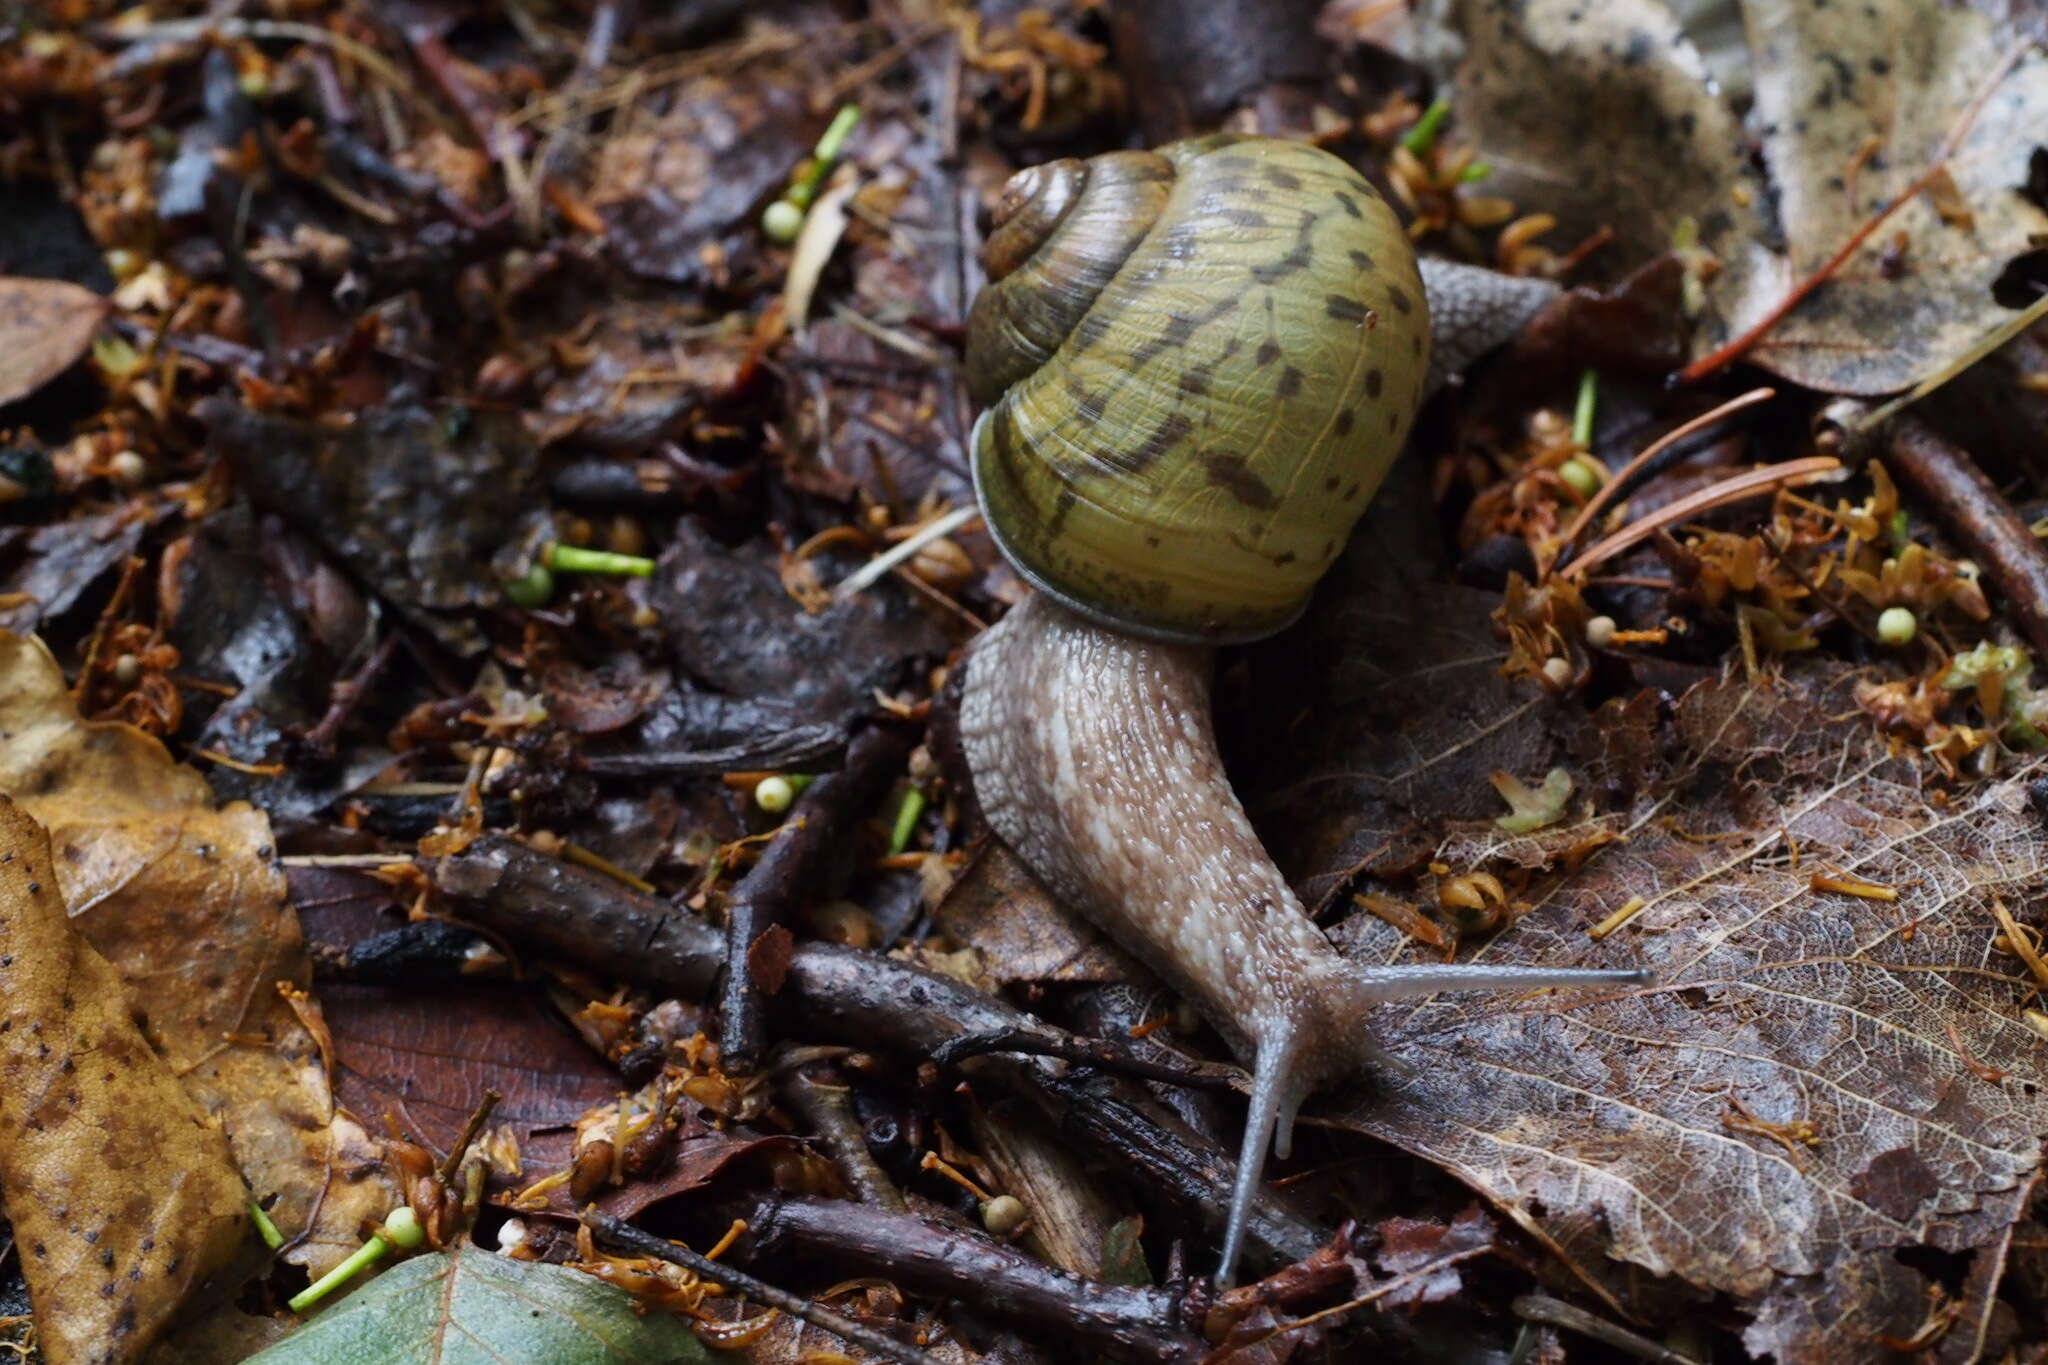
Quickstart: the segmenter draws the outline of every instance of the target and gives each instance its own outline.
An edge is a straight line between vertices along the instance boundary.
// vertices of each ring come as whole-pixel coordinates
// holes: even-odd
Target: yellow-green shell
[[[1013,180],[985,254],[993,276],[970,314],[967,375],[976,399],[990,405],[974,430],[973,469],[989,528],[1014,565],[1037,586],[1085,613],[1141,635],[1201,641],[1256,639],[1296,617],[1400,449],[1421,396],[1428,362],[1429,320],[1412,252],[1393,213],[1358,172],[1333,155],[1300,143],[1221,136],[1033,168]]]

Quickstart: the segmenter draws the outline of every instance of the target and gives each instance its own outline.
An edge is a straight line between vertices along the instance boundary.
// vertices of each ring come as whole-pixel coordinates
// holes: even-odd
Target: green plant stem
[[[800,209],[807,209],[824,179],[839,156],[847,139],[859,121],[860,111],[856,105],[848,104],[840,108],[816,144],[808,165],[798,175],[782,198]]]
[[[1451,107],[1447,99],[1438,99],[1429,106],[1410,130],[1404,135],[1401,146],[1418,158],[1427,158],[1444,123],[1449,115]]]
[[[1582,450],[1591,450],[1597,401],[1597,371],[1589,369],[1584,372],[1578,391],[1572,430],[1573,442]]]
[[[379,1231],[371,1235],[368,1240],[345,1260],[289,1301],[287,1306],[294,1313],[302,1312],[328,1295],[335,1289],[390,1253],[392,1245]]]
[[[891,856],[900,854],[906,850],[915,832],[916,826],[927,805],[927,799],[923,791],[915,786],[906,791],[894,823],[889,850]]]
[[[594,550],[551,542],[543,551],[543,562],[550,570],[637,577],[650,577],[654,570],[656,562],[648,558]]]
[[[283,1244],[285,1239],[265,1210],[252,1198],[249,1203],[250,1216],[266,1246],[273,1251],[279,1249]]]

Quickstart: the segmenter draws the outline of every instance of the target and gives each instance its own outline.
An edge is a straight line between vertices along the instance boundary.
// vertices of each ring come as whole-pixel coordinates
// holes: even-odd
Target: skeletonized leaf
[[[252,1358],[251,1365],[356,1365],[371,1359],[383,1365],[500,1365],[508,1361],[545,1361],[552,1365],[708,1365],[716,1358],[681,1321],[662,1313],[638,1314],[629,1295],[584,1273],[548,1264],[515,1261],[466,1245],[404,1261],[319,1315],[286,1340]]]
[[[1313,717],[1246,772],[1247,803],[1300,886],[1327,894],[1362,874],[1406,893],[1423,865],[1497,875],[1529,909],[1512,927],[1459,953],[1472,961],[1655,969],[1654,985],[1509,998],[1452,994],[1378,1011],[1368,1026],[1405,1070],[1376,1076],[1372,1095],[1338,1120],[1433,1161],[1545,1236],[1625,1314],[1650,1320],[1671,1276],[1750,1315],[1744,1344],[1785,1364],[1864,1358],[1877,1338],[1909,1339],[1925,1319],[1931,1285],[1909,1247],[1960,1257],[1983,1286],[1960,1297],[1942,1349],[1967,1359],[1990,1328],[1993,1285],[2040,1169],[2040,1135],[2048,1131],[2048,1047],[2020,1015],[2031,989],[2023,964],[1995,949],[1994,900],[2037,928],[2048,885],[2048,840],[2025,792],[2048,767],[2040,758],[1996,781],[1944,790],[1911,749],[1896,753],[1854,702],[1852,676],[1823,667],[1763,684],[1709,680],[1672,702],[1645,691],[1599,711],[1500,680],[1487,592],[1402,587],[1367,527],[1305,623],[1319,666],[1289,674],[1309,691],[1255,697],[1254,713]],[[1539,771],[1564,766],[1588,801],[1564,821],[1521,835],[1498,828],[1491,770]],[[1377,919],[1357,914],[1335,931],[1346,951],[1369,961],[1429,957]],[[1588,929],[1635,900],[1643,905],[1626,925],[1596,942]],[[1827,889],[1833,885],[1891,888],[1896,900]]]
[[[81,358],[108,311],[107,300],[87,288],[61,280],[0,276],[0,404],[12,402],[34,392]]]

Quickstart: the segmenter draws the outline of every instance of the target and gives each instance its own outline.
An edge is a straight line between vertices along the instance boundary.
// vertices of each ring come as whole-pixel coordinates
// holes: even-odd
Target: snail
[[[1190,999],[1252,1070],[1251,1096],[1217,1280],[1230,1282],[1268,1148],[1285,1157],[1296,1111],[1311,1091],[1381,1061],[1361,1022],[1375,1004],[1448,990],[1503,990],[1645,981],[1641,971],[1469,965],[1371,966],[1346,961],[1314,924],[1265,850],[1231,789],[1212,735],[1210,687],[1215,645],[1268,636],[1296,618],[1398,451],[1432,378],[1432,316],[1438,363],[1460,364],[1515,331],[1550,289],[1462,266],[1419,268],[1396,217],[1372,187],[1339,157],[1298,143],[1220,135],[1024,169],[1005,186],[983,254],[989,280],[969,314],[966,382],[983,410],[970,442],[976,488],[991,537],[1036,591],[972,643],[965,660],[958,729],[975,796],[992,830],[1046,885]]]

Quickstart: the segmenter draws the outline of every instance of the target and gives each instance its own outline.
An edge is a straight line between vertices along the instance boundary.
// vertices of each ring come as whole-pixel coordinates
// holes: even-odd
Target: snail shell
[[[988,406],[972,437],[974,476],[990,530],[1010,560],[1037,587],[1084,616],[1148,638],[1209,643],[1258,638],[1295,619],[1401,447],[1428,374],[1430,321],[1412,250],[1392,210],[1357,172],[1329,152],[1279,140],[1218,135],[1132,152],[1050,163],[1021,172],[1007,185],[982,257],[990,278],[970,314],[966,375],[975,400]]]

